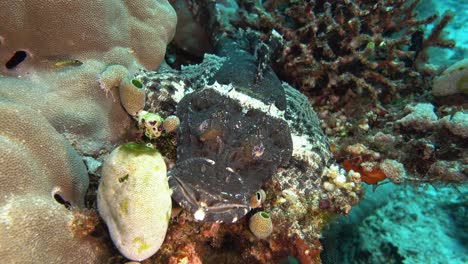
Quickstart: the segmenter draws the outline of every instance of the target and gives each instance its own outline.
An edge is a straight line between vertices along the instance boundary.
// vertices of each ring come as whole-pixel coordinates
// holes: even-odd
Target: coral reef
[[[40,1],[31,0],[14,3],[1,3],[0,18],[10,21],[0,26],[1,47],[0,52],[1,71],[0,84],[0,95],[8,100],[28,105],[41,112],[58,131],[66,136],[80,153],[95,155],[104,148],[109,151],[125,137],[131,120],[119,103],[118,90],[112,88],[120,86],[120,81],[143,66],[153,69],[158,67],[163,58],[165,47],[172,37],[174,33],[176,19],[174,11],[167,1],[145,1],[137,3],[126,3],[111,0],[85,4],[68,1],[57,2],[49,1],[47,5]],[[26,58],[7,69],[6,65],[14,53],[22,50],[29,54]],[[81,62],[69,64],[62,61],[71,59]],[[57,63],[68,66],[58,68]],[[22,37],[14,37],[20,32]],[[43,6],[36,12],[38,5]],[[104,13],[113,15],[100,16]],[[113,33],[119,29],[120,34]],[[58,41],[64,38],[68,41]],[[60,12],[56,10],[69,10]]]
[[[311,1],[279,0],[255,1],[161,0],[126,1],[108,0],[93,2],[24,0],[0,3],[0,54],[0,184],[0,254],[5,262],[78,263],[124,263],[132,259],[149,263],[320,263],[324,245],[327,249],[325,262],[340,263],[340,259],[376,262],[422,261],[429,251],[413,254],[415,246],[397,239],[408,236],[405,228],[396,228],[397,221],[424,230],[424,217],[446,206],[433,247],[444,249],[443,240],[456,250],[465,250],[446,237],[467,240],[450,228],[447,218],[462,229],[465,199],[443,203],[435,200],[439,192],[463,198],[468,169],[466,82],[466,59],[450,67],[431,83],[444,66],[429,65],[430,47],[450,48],[455,44],[441,37],[454,13],[417,15],[419,0],[378,0]],[[339,231],[356,235],[345,241],[322,235],[323,228],[340,215],[346,215],[354,222]],[[177,33],[165,57],[169,66],[162,63],[168,42],[174,35],[178,13]],[[458,46],[449,61],[460,60],[463,50]],[[370,205],[378,192],[385,203]],[[351,249],[343,253],[335,247],[337,243]],[[430,237],[430,232],[421,233],[422,238]],[[403,203],[413,212],[404,212]],[[452,253],[440,250],[457,260]]]
[[[414,106],[410,105],[406,106],[404,110],[410,113],[405,116],[397,121],[396,123],[404,127],[418,131],[422,131],[427,130],[433,128],[435,124],[437,124],[438,120],[438,116],[434,112],[434,106],[429,103],[419,103]]]
[[[64,135],[81,154],[95,155],[102,149],[111,150],[115,143],[119,142],[125,136],[130,125],[130,117],[114,98],[119,98],[118,91],[114,90],[109,97],[100,87],[97,81],[97,75],[105,68],[104,64],[95,60],[91,60],[78,67],[75,67],[64,72],[44,72],[31,78],[0,77],[0,96],[10,101],[29,106],[42,114],[58,132]]]
[[[337,222],[332,230],[325,233],[330,250],[324,258],[326,264],[330,263],[415,263],[424,262],[428,260],[437,263],[463,263],[467,262],[465,242],[468,238],[465,232],[459,230],[466,230],[467,226],[465,219],[467,200],[466,195],[467,187],[461,187],[459,191],[447,186],[441,186],[436,189],[422,190],[415,190],[406,186],[385,185],[363,199],[364,203],[356,206],[348,217]]]
[[[347,170],[353,170],[359,172],[363,181],[369,184],[382,184],[389,181],[396,184],[407,183],[424,184],[461,184],[467,181],[466,148],[465,135],[466,127],[466,111],[460,110],[464,106],[450,106],[446,105],[436,106],[428,102],[412,105],[399,104],[395,105],[389,105],[385,116],[377,116],[373,121],[369,122],[369,132],[360,129],[356,129],[349,132],[347,137],[341,137],[336,134],[332,138],[336,157]],[[366,112],[355,116],[347,115],[352,128]]]
[[[442,118],[439,123],[440,123],[446,128],[453,134],[462,138],[468,138],[468,114],[467,112],[463,112],[459,111],[461,112],[457,112],[450,116],[448,115]]]
[[[417,19],[414,9],[420,1],[348,1],[312,1],[305,3],[298,1],[279,1],[271,0],[261,4],[238,0],[239,7],[237,11],[239,18],[223,24],[221,30],[234,34],[237,28],[251,28],[259,33],[264,41],[268,40],[273,30],[278,31],[284,38],[283,44],[274,54],[272,61],[275,70],[281,79],[287,81],[307,94],[316,96],[314,102],[324,104],[334,95],[344,96],[350,94],[367,92],[377,102],[387,102],[398,97],[398,94],[414,90],[414,87],[423,87],[433,76],[435,70],[425,66],[427,48],[431,46],[446,47],[454,47],[454,42],[441,39],[441,32],[453,15],[447,11],[426,38],[421,27],[434,22],[439,16],[432,15],[423,19]]]
[[[121,104],[118,89],[120,82],[141,67],[157,68],[163,59],[167,44],[174,34],[176,19],[174,11],[167,1],[150,1],[126,2],[109,0],[96,2],[50,1],[27,0],[0,3],[0,18],[6,22],[0,25],[0,93],[2,125],[1,130],[2,138],[0,175],[2,200],[1,205],[2,215],[0,230],[0,253],[5,262],[76,263],[105,263],[109,258],[111,248],[106,241],[100,240],[103,229],[99,229],[99,220],[83,208],[85,195],[88,187],[88,176],[80,155],[90,155],[86,158],[90,175],[97,174],[94,159],[128,138],[131,120]],[[94,202],[87,200],[86,206]]]

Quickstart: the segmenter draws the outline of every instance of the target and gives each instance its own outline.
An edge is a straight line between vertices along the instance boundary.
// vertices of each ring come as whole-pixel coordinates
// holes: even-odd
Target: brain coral
[[[98,57],[109,63],[116,59],[111,56],[101,56],[106,52],[119,47],[122,55],[130,53],[135,57],[138,63],[149,69],[157,68],[163,59],[166,45],[172,38],[175,32],[176,18],[175,12],[166,0],[150,0],[132,1],[110,0],[103,1],[29,0],[19,1],[0,1],[0,20],[3,21],[0,26],[0,62],[1,66],[0,73],[9,73],[5,65],[17,51],[25,51],[28,56],[24,63],[20,64],[18,68],[42,67],[47,66],[50,60],[62,60],[70,57],[81,60]]]
[[[74,214],[61,204],[63,201],[77,209],[82,206],[85,192],[88,186],[88,180],[85,167],[79,156],[62,136],[58,134],[55,130],[40,113],[28,107],[12,103],[4,100],[0,100],[0,111],[2,118],[0,125],[0,199],[0,255],[3,261],[10,263],[27,263],[33,260],[38,263],[87,263],[103,261],[107,254],[107,250],[92,237],[82,238],[75,237],[69,228]]]

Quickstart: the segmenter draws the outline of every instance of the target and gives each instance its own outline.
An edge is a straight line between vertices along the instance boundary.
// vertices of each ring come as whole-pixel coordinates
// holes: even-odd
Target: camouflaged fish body
[[[177,105],[177,115],[181,121],[178,137],[177,162],[169,174],[169,184],[174,191],[173,198],[185,209],[192,213],[195,219],[200,221],[235,222],[249,212],[249,198],[282,166],[286,166],[292,154],[292,140],[288,125],[283,117],[286,106],[285,94],[280,81],[271,69],[267,69],[261,82],[256,82],[257,61],[251,54],[239,48],[235,42],[226,39],[219,53],[226,58],[208,82],[213,83],[186,95]]]
[[[196,219],[201,221],[234,222],[244,216],[250,210],[249,205],[250,198],[276,171],[279,166],[285,166],[289,160],[292,152],[292,142],[288,125],[278,114],[281,113],[276,107],[267,105],[253,98],[246,98],[244,94],[238,92],[231,86],[216,84],[187,95],[180,101],[177,107],[177,114],[181,120],[181,126],[178,133],[178,152],[177,163],[169,175],[169,184],[174,191],[172,196],[184,208],[193,214]],[[245,103],[250,100],[250,104]]]
[[[287,171],[298,170],[297,179],[286,177],[280,179],[282,187],[300,190],[300,194],[306,194],[315,187],[324,167],[330,164],[331,156],[327,139],[321,131],[318,120],[306,97],[288,86],[283,85],[269,67],[262,74],[262,79],[258,80],[256,60],[249,53],[234,47],[228,43],[227,48],[222,54],[226,57],[222,58],[212,55],[206,55],[202,64],[183,68],[181,72],[172,71],[168,73],[145,72],[139,77],[149,89],[147,109],[158,112],[176,108],[181,123],[177,136],[177,160],[175,166],[169,173],[169,183],[173,191],[173,198],[185,209],[193,214],[194,218],[200,221],[225,222],[235,222],[249,212],[249,198],[283,166]],[[175,114],[172,109],[166,114]]]

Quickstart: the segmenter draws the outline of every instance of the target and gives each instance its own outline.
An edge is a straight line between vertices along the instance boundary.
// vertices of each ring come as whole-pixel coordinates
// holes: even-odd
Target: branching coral
[[[449,12],[445,14],[426,39],[421,27],[433,23],[437,18],[436,14],[421,20],[417,19],[414,9],[420,0],[410,1],[399,0],[395,1],[382,0],[378,1],[311,1],[305,4],[300,1],[280,1],[270,0],[265,3],[264,7],[252,5],[249,1],[240,1],[242,19],[231,23],[237,27],[251,27],[260,32],[266,40],[273,29],[283,35],[285,42],[274,62],[276,70],[282,78],[307,93],[326,97],[334,94],[343,95],[350,92],[357,93],[368,92],[375,101],[385,101],[395,98],[400,91],[421,87],[434,73],[421,65],[426,57],[426,50],[429,46],[452,47],[455,43],[441,39],[440,33],[452,16]],[[257,19],[252,19],[252,13],[257,14]]]

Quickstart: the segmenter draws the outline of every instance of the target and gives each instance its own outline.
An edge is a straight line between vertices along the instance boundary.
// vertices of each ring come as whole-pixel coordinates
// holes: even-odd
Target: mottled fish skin
[[[192,158],[184,161],[178,164],[169,174],[169,184],[173,190],[173,199],[179,202],[182,207],[194,214],[196,219],[201,221],[216,222],[234,222],[244,216],[250,210],[245,195],[232,191],[244,188],[243,187],[242,177],[234,172],[227,170],[223,173],[216,172],[217,168],[216,163],[212,160],[205,158]],[[220,176],[222,177],[213,177],[213,175]],[[223,189],[229,187],[229,189]]]
[[[178,133],[177,163],[169,175],[169,184],[174,191],[173,198],[185,209],[192,213],[197,220],[215,222],[234,222],[244,216],[249,211],[249,199],[276,171],[278,167],[287,165],[292,153],[292,140],[288,125],[283,119],[268,114],[257,109],[244,109],[239,102],[224,95],[212,88],[206,88],[187,95],[180,101],[177,107],[177,115],[181,120],[181,126]]]
[[[261,82],[257,79],[258,63],[257,59],[248,52],[244,50],[237,43],[226,37],[219,41],[220,50],[217,52],[221,55],[227,58],[223,65],[210,80],[209,84],[216,82],[227,85],[232,84],[240,91],[267,104],[273,104],[281,111],[285,110],[286,106],[286,102],[285,93],[279,79],[270,67],[263,69]]]

